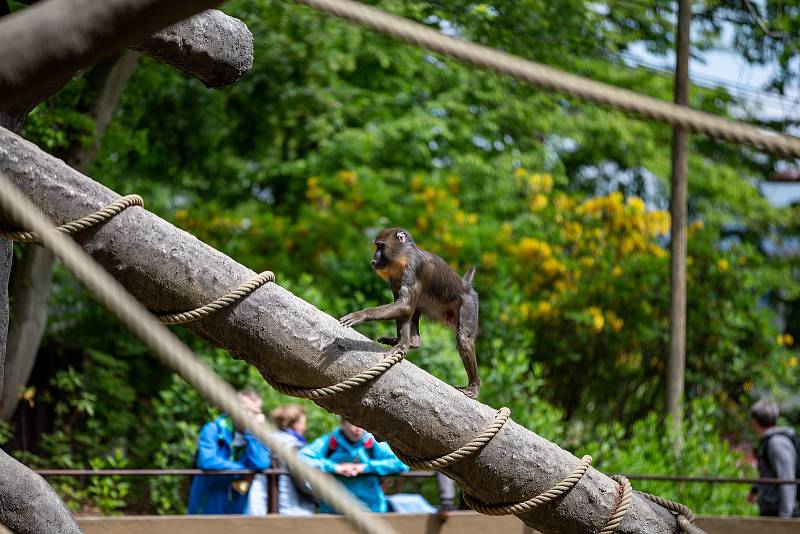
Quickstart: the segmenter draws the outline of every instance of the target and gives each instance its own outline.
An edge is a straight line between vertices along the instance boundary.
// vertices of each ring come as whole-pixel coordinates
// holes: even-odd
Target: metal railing
[[[47,469],[34,470],[41,476],[67,476],[72,477],[105,476],[220,476],[266,474],[267,480],[269,510],[278,510],[278,476],[289,473],[286,469],[270,468],[264,470],[227,470],[209,471],[198,469]],[[786,480],[775,478],[730,477],[714,477],[638,474],[624,474],[630,480],[677,482],[723,484],[791,484],[800,485],[800,479]],[[411,471],[400,474],[382,478],[433,478],[437,473],[430,471]]]

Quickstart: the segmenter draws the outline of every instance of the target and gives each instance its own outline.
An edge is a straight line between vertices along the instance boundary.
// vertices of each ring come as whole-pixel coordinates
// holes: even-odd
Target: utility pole
[[[686,326],[686,288],[688,173],[688,131],[680,126],[673,126],[671,193],[671,282],[669,351],[667,363],[667,415],[671,417],[674,447],[676,451],[680,451],[682,444],[682,406],[685,376]],[[676,48],[675,93],[674,100],[676,104],[686,106],[688,102],[689,79],[688,72],[690,41],[691,0],[679,0]]]

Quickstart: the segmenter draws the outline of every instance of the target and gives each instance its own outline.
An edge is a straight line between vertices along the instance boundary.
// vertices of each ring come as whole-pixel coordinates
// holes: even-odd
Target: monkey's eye
[[[379,251],[383,251],[385,247],[385,243],[376,243],[376,249]]]

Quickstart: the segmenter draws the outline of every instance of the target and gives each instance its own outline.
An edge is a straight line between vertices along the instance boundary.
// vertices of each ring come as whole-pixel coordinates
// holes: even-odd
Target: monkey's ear
[[[399,231],[396,233],[396,237],[400,243],[405,243],[407,239],[407,235],[404,231]]]

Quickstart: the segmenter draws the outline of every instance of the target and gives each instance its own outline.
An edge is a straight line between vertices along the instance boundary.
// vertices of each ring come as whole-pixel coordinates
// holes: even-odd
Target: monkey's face
[[[376,250],[373,258],[371,262],[373,269],[377,271],[385,269],[388,266],[389,262],[387,255],[386,246],[385,242],[376,240],[375,242]]]
[[[401,260],[405,257],[404,251],[406,246],[410,246],[412,239],[408,232],[399,228],[390,228],[384,230],[379,233],[374,242],[376,250],[371,263],[374,270],[379,272],[384,271],[395,264],[400,263],[405,263]]]

